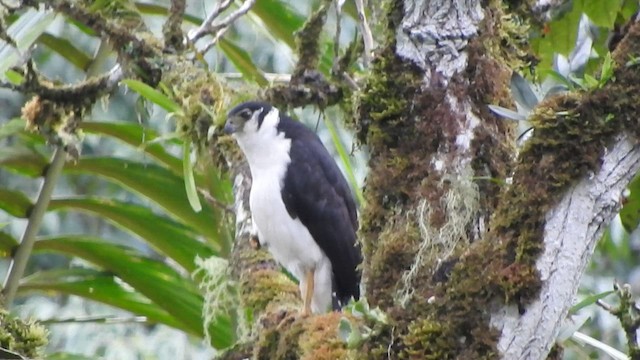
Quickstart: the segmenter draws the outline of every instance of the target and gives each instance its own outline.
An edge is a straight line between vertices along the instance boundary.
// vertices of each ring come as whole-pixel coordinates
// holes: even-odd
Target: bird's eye
[[[243,109],[239,114],[239,116],[245,120],[249,120],[251,118],[252,114],[252,112],[248,109]]]

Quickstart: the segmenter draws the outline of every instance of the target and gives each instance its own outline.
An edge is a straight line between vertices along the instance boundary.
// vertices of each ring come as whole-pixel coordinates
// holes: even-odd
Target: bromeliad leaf
[[[23,279],[18,292],[24,294],[29,292],[40,291],[49,292],[53,291],[61,293],[79,296],[129,311],[136,315],[145,316],[152,323],[160,323],[192,333],[186,326],[138,292],[125,288],[121,282],[112,273],[85,268],[74,268],[70,269],[56,269],[37,272]]]
[[[143,97],[155,104],[161,107],[170,113],[177,113],[181,112],[181,107],[176,103],[164,94],[155,89],[148,85],[140,81],[133,79],[126,79],[121,81],[130,88],[139,94]]]
[[[505,118],[517,121],[526,121],[527,117],[523,114],[518,113],[512,110],[495,105],[488,105],[489,109],[496,114]]]
[[[38,42],[46,46],[57,53],[69,62],[81,70],[86,70],[92,62],[91,58],[82,51],[75,47],[69,40],[57,37],[47,33],[44,33],[39,37]]]
[[[538,97],[532,89],[531,84],[519,74],[514,71],[511,78],[511,92],[514,99],[518,104],[524,108],[529,111],[533,109],[538,103],[540,99]]]
[[[192,208],[195,212],[199,212],[202,210],[202,206],[200,202],[196,187],[193,173],[193,169],[190,156],[191,154],[191,143],[188,139],[183,142],[183,174],[186,193],[189,202]]]

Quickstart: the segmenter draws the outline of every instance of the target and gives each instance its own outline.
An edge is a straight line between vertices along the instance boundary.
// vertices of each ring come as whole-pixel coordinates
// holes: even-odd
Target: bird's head
[[[278,117],[277,110],[267,103],[259,102],[246,102],[238,105],[229,111],[224,128],[225,133],[234,135],[236,137],[253,134],[259,131],[264,121],[265,117],[274,116]]]

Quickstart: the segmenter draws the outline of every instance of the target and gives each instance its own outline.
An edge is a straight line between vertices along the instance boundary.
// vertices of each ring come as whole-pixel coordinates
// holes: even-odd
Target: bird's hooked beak
[[[231,134],[235,133],[241,129],[242,124],[243,120],[241,117],[237,116],[231,116],[229,117],[228,117],[223,130],[227,134]]]

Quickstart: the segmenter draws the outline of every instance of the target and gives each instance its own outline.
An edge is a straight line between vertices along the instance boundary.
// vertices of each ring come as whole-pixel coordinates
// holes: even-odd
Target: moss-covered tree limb
[[[520,156],[520,160],[514,174],[512,185],[503,197],[493,224],[497,241],[509,244],[506,248],[518,263],[535,262],[544,284],[541,291],[522,317],[510,313],[507,321],[498,322],[506,328],[499,344],[507,356],[516,356],[525,352],[535,358],[544,358],[577,290],[578,282],[600,236],[619,208],[616,200],[630,180],[640,168],[640,151],[637,147],[639,103],[637,97],[640,90],[640,76],[634,67],[627,65],[627,59],[640,57],[640,24],[636,23],[631,28],[613,55],[617,68],[612,79],[603,87],[586,93],[561,96],[549,101],[538,108],[534,120],[537,129]],[[533,333],[537,334],[535,344],[525,339]],[[529,194],[523,197],[522,191]]]

